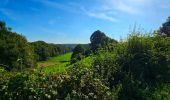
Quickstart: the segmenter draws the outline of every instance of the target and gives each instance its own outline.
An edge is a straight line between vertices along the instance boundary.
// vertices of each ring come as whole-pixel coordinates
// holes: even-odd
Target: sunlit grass
[[[55,57],[50,58],[49,60],[45,61],[38,62],[39,69],[40,68],[42,68],[42,71],[48,74],[57,73],[61,73],[66,72],[67,67],[66,66],[70,64],[70,61],[72,53],[69,53]]]
[[[82,65],[88,68],[91,68],[93,61],[93,56],[88,56],[90,57],[87,57],[76,63]]]
[[[41,70],[47,74],[61,73],[65,73],[68,67],[66,66],[70,64],[70,62],[64,62],[66,63],[62,63],[50,66],[44,68]]]
[[[38,62],[38,67],[45,67],[54,65],[66,62],[69,62],[71,58],[71,54],[73,53],[69,53],[55,57],[51,57],[49,60],[45,61],[42,61]]]
[[[68,68],[72,67],[74,65],[70,65],[70,61],[72,53],[69,53],[55,57],[53,57],[46,61],[38,62],[38,64],[39,68],[43,66],[42,71],[46,73],[47,74],[62,73],[66,73]],[[76,64],[79,64],[84,66],[88,68],[91,68],[93,60],[93,56],[88,56],[90,57],[87,57],[83,59],[82,60],[77,62]]]

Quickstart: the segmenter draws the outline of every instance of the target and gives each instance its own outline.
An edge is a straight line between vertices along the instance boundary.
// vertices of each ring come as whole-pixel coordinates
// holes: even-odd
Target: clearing
[[[66,53],[66,54],[55,57],[51,57],[49,60],[45,61],[38,62],[38,67],[41,67],[43,72],[47,73],[48,74],[59,73],[66,72],[66,70],[68,67],[66,66],[70,64],[70,61],[72,53]]]

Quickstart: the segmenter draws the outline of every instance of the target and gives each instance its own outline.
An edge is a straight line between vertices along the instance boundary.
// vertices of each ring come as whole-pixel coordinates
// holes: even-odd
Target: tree
[[[170,17],[168,17],[167,21],[164,23],[163,23],[161,28],[160,29],[161,33],[167,35],[165,36],[170,36]]]
[[[48,44],[43,41],[37,41],[30,44],[34,47],[34,52],[36,55],[37,61],[42,61],[47,60],[47,59],[49,56],[48,50],[47,47],[48,49]]]
[[[90,38],[91,44],[91,48],[93,52],[97,50],[99,48],[103,47],[105,45],[105,41],[104,43],[106,36],[103,32],[102,32],[98,30],[96,31],[92,34]]]
[[[80,60],[84,57],[85,49],[80,43],[79,45],[78,45],[74,48],[73,53],[71,57],[71,63],[74,63]]]
[[[91,49],[94,53],[95,52],[100,48],[109,49],[107,48],[110,43],[117,43],[117,41],[108,37],[102,32],[99,30],[96,31],[92,34],[90,38],[91,44]]]
[[[23,68],[34,67],[36,65],[35,60],[33,53],[33,48],[30,46],[25,37],[16,33],[11,31],[12,30],[8,28],[5,23],[0,21],[0,64],[3,65],[4,68],[9,70],[16,69],[21,69],[21,67]],[[18,59],[23,59],[19,61]],[[22,64],[21,62],[22,60]]]
[[[83,46],[84,45],[79,44],[74,48],[73,53],[73,54],[84,53],[85,49]]]
[[[6,26],[5,22],[2,22],[1,20],[0,25],[0,30],[6,30]]]

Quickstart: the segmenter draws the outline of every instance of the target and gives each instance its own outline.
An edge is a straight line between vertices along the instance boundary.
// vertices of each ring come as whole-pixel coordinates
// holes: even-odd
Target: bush
[[[73,51],[71,58],[71,64],[76,63],[76,62],[82,60],[80,59],[84,58],[85,54],[85,47],[84,49],[83,45],[80,45],[80,44],[76,46]]]
[[[67,98],[68,99],[69,97],[73,99],[84,99],[82,98],[91,99],[96,99],[96,100],[100,99],[107,100],[110,94],[108,87],[102,84],[102,82],[98,79],[93,78],[92,72],[89,70],[78,65],[71,68],[68,75],[66,74],[61,74],[47,75],[43,73],[36,70],[32,70],[20,73],[18,72],[7,72],[4,74],[0,74],[0,99],[4,100],[9,99],[17,100],[30,99],[44,99],[48,100],[55,99],[63,99]]]
[[[25,37],[14,32],[13,32],[7,28],[5,24],[1,24],[4,23],[0,21],[0,27],[4,27],[2,28],[0,28],[0,52],[1,50],[0,57],[0,65],[3,65],[4,68],[8,70],[14,70],[12,69],[21,70],[25,68],[35,67],[36,65],[35,57],[33,52],[33,48],[30,46]]]
[[[94,71],[96,77],[100,78],[105,84],[105,85],[110,87],[110,89],[116,89],[115,87],[118,85],[122,85],[122,89],[119,91],[118,96],[119,99],[130,99],[128,100],[137,99],[145,99],[150,98],[149,96],[155,97],[152,93],[158,91],[154,89],[160,86],[160,84],[165,84],[170,82],[169,72],[170,70],[170,64],[169,60],[170,56],[169,50],[170,52],[170,47],[169,43],[170,39],[169,37],[152,37],[147,35],[141,36],[143,35],[131,35],[126,42],[120,43],[119,43],[111,53],[105,53],[107,52],[102,53],[100,52],[94,61],[93,67]]]

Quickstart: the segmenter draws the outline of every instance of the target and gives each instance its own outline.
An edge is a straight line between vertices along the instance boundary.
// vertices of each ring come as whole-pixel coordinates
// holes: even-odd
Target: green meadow
[[[48,73],[46,74],[59,73],[66,72],[66,70],[68,67],[66,66],[70,64],[70,61],[72,53],[70,52],[71,53],[67,53],[59,56],[53,57],[52,56],[49,60],[45,61],[38,62],[38,68],[41,68],[43,72]]]

